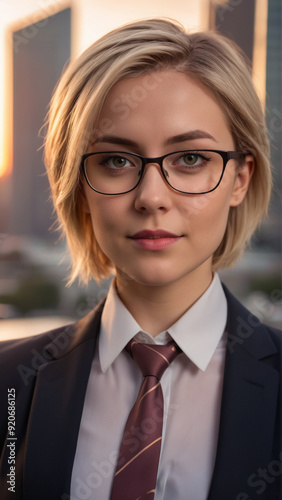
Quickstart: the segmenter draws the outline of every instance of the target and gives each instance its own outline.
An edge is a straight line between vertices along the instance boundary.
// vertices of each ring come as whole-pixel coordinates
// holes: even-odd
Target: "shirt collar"
[[[160,343],[167,339],[168,335],[172,337],[182,350],[199,369],[205,371],[224,333],[227,319],[227,301],[219,277],[215,274],[213,281],[206,291],[180,319],[165,332],[160,333],[155,339],[145,332],[141,328],[119,298],[113,282],[110,287],[102,314],[101,327],[101,332],[99,340],[99,356],[102,372],[106,371],[130,340],[137,334],[141,332],[145,340]]]

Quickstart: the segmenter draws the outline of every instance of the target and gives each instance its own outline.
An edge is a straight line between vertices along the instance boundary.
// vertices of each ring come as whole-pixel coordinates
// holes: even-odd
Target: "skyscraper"
[[[35,24],[27,26],[18,31],[13,33],[13,161],[13,169],[11,183],[11,214],[9,232],[20,235],[52,238],[52,234],[49,230],[52,223],[52,205],[49,199],[48,183],[43,162],[43,139],[40,130],[43,125],[52,93],[66,63],[70,57],[71,35],[71,9],[66,9]]]

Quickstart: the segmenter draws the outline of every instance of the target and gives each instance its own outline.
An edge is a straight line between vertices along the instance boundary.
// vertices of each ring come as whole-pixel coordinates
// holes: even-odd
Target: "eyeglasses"
[[[231,159],[239,159],[243,160],[247,153],[236,151],[202,150],[185,150],[167,154],[154,158],[148,158],[133,153],[117,151],[98,152],[86,154],[82,156],[82,166],[85,178],[90,188],[99,193],[106,195],[116,195],[128,193],[136,188],[141,181],[147,164],[155,164],[159,165],[162,175],[166,183],[173,189],[181,193],[190,194],[203,194],[208,193],[216,189],[219,185],[222,179],[227,163]]]

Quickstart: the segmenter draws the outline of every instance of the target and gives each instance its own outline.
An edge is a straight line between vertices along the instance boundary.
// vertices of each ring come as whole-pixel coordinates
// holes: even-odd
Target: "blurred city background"
[[[281,328],[282,318],[281,251],[281,161],[282,127],[281,96],[281,0],[141,0],[104,0],[100,2],[93,0],[7,0],[0,3],[0,339],[30,335],[79,318],[91,310],[107,292],[109,280],[99,285],[93,282],[85,289],[76,284],[69,288],[65,287],[70,260],[65,245],[54,228],[55,218],[43,162],[43,139],[41,130],[52,93],[65,65],[99,37],[115,27],[135,19],[163,16],[179,20],[189,30],[217,29],[238,43],[252,62],[254,82],[265,109],[272,148],[271,153],[274,172],[274,188],[269,218],[253,238],[251,247],[233,269],[220,272],[222,279],[236,296],[259,317],[267,323]]]

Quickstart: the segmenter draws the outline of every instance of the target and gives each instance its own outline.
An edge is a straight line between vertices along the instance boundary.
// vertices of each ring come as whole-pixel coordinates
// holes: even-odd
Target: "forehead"
[[[224,111],[213,95],[200,83],[186,74],[174,71],[162,71],[121,80],[113,86],[106,99],[100,116],[99,127],[100,132],[130,136],[139,136],[140,140],[145,138],[159,140],[185,133],[189,129],[203,129],[212,136],[218,136],[220,140],[230,139],[230,131]]]

